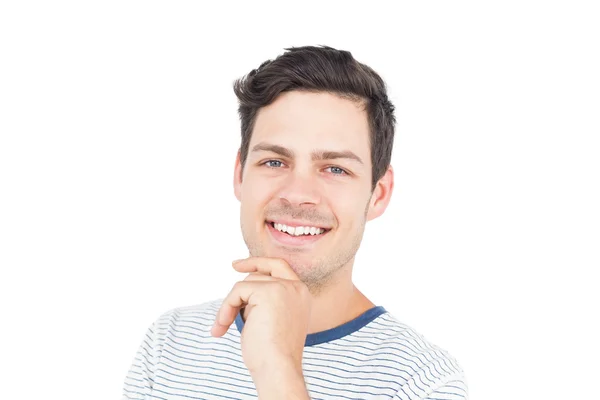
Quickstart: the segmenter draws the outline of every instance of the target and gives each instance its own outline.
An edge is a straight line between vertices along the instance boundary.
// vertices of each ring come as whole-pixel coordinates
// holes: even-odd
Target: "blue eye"
[[[264,161],[263,166],[264,164],[275,163],[282,163],[281,161],[277,160],[269,160],[265,162]],[[275,168],[277,167],[273,167],[269,165],[267,165],[271,168]]]
[[[283,162],[279,160],[268,160],[264,162],[260,165],[268,166],[266,167],[273,169],[278,169],[282,164],[283,166]],[[345,175],[349,175],[349,173],[343,169],[339,167],[335,166],[331,166],[326,168],[327,169],[331,169],[333,175],[338,175],[342,176]],[[281,165],[275,165],[275,166],[271,163],[278,163]]]
[[[339,167],[332,166],[327,168],[331,168],[333,173],[333,170],[341,171],[341,173],[334,173],[334,175],[347,175],[347,172],[341,168]]]

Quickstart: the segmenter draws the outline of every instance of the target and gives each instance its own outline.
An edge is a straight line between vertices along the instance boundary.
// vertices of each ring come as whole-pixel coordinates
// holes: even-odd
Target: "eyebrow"
[[[356,161],[364,165],[364,164],[360,157],[351,151],[347,150],[343,151],[315,150],[311,154],[311,160],[316,161],[336,159],[342,158]],[[294,158],[294,152],[291,150],[281,146],[262,142],[256,145],[252,148],[252,152],[267,151],[275,153],[288,158]]]

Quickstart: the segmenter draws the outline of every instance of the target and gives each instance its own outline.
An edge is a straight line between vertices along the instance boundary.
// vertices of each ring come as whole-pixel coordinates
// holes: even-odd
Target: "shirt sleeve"
[[[439,357],[424,365],[415,372],[402,386],[395,396],[393,400],[468,400],[468,388],[466,378],[463,370],[456,360],[448,354],[444,352]]]
[[[152,389],[154,382],[155,368],[158,361],[160,351],[157,341],[157,327],[155,322],[148,329],[142,342],[137,351],[132,364],[125,378],[123,389],[122,399],[125,400],[133,399],[140,400],[150,399]]]
[[[463,375],[457,379],[453,379],[438,387],[425,398],[425,400],[468,400],[468,389],[466,381]]]

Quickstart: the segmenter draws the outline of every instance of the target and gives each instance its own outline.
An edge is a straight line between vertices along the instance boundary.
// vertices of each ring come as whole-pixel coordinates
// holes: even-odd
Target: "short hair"
[[[234,82],[234,90],[239,102],[238,112],[241,120],[241,140],[240,153],[242,172],[248,155],[248,149],[258,110],[274,102],[281,93],[291,91],[327,92],[362,104],[367,113],[370,130],[369,137],[372,171],[371,191],[373,192],[379,179],[384,175],[390,164],[393,146],[395,126],[394,106],[388,98],[385,82],[372,68],[355,60],[349,51],[338,50],[328,46],[305,46],[286,48],[286,52],[275,59],[263,62],[257,69],[253,69],[250,73]]]

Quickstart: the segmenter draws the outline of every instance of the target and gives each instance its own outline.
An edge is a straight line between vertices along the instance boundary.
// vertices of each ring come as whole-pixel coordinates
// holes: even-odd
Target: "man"
[[[242,141],[235,163],[234,194],[241,203],[241,230],[251,257],[233,262],[235,270],[249,274],[223,299],[165,312],[149,329],[124,383],[124,399],[328,399],[333,398],[376,399],[467,399],[467,387],[463,371],[453,357],[389,314],[383,307],[374,305],[352,282],[352,269],[366,223],[384,213],[393,192],[393,170],[390,164],[394,135],[394,108],[387,96],[384,81],[369,67],[356,61],[348,51],[311,46],[290,49],[273,61],[267,61],[233,85],[239,101]]]

